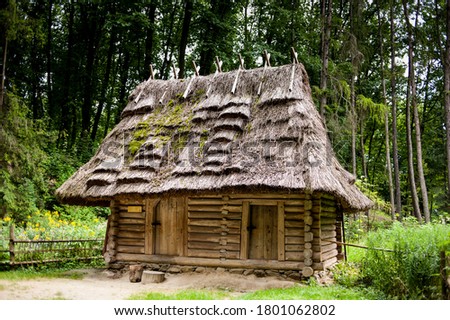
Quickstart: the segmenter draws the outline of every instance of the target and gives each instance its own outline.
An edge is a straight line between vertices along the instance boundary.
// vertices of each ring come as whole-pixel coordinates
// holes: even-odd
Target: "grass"
[[[221,300],[225,299],[244,300],[375,300],[384,298],[380,294],[368,289],[354,288],[347,288],[339,285],[321,286],[313,283],[309,285],[298,285],[288,288],[278,288],[255,291],[237,295],[237,292],[231,292],[207,290],[185,290],[170,294],[165,294],[154,292],[133,295],[128,299],[135,300]]]
[[[302,286],[298,285],[290,288],[281,288],[262,290],[257,291],[245,294],[239,297],[240,300],[376,300],[382,298],[379,294],[369,290],[356,289],[352,289],[337,285],[327,286],[320,286],[316,285]]]
[[[166,294],[155,292],[144,293],[133,295],[128,299],[132,300],[219,300],[228,299],[230,296],[229,292],[208,290],[183,290],[175,293],[170,294]]]
[[[38,279],[42,278],[46,279],[63,278],[68,279],[79,280],[83,278],[83,274],[79,272],[70,272],[66,269],[47,269],[21,268],[21,269],[5,271],[0,271],[0,280],[9,280],[14,281],[27,280]]]
[[[350,262],[354,262],[358,263],[362,261],[365,255],[366,251],[366,249],[348,246],[347,246],[346,250],[347,254],[347,260]],[[358,242],[354,242],[352,243],[359,244],[363,244],[364,246],[364,242],[362,241]]]

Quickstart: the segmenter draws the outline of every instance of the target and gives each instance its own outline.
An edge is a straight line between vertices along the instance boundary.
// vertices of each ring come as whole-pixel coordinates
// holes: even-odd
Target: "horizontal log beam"
[[[238,251],[234,251],[222,250],[222,252],[218,250],[192,249],[188,249],[188,257],[209,258],[221,258],[236,259],[240,256]]]
[[[204,258],[181,257],[173,256],[150,255],[118,253],[117,256],[117,261],[132,262],[137,262],[161,264],[189,265],[193,266],[216,267],[239,268],[265,269],[286,270],[302,270],[305,264],[301,262],[282,261],[274,260],[223,260]],[[323,263],[314,263],[312,266],[314,270],[323,270]]]

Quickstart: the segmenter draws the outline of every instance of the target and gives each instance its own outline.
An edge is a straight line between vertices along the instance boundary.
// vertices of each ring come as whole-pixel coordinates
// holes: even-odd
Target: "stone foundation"
[[[276,270],[270,269],[266,270],[262,269],[227,268],[221,267],[214,268],[212,267],[194,266],[187,266],[163,264],[153,264],[139,263],[146,270],[158,271],[173,274],[188,273],[192,272],[199,273],[222,272],[221,273],[227,272],[231,274],[235,274],[247,276],[253,274],[257,277],[266,277],[271,276],[278,277],[298,281],[309,279],[307,277],[303,277],[301,271],[289,270]],[[110,269],[121,270],[128,270],[128,266],[132,263],[117,263],[108,265]],[[318,279],[323,277],[325,273],[322,271],[314,273],[314,277]]]

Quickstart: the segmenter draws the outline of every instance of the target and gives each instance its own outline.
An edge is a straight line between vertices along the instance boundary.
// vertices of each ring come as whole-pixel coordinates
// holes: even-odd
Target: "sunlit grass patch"
[[[288,288],[281,288],[262,290],[257,291],[245,294],[237,298],[239,299],[246,300],[374,300],[381,299],[379,295],[371,291],[358,289],[359,288],[352,289],[337,285],[326,286],[310,285],[303,286],[299,285]]]
[[[28,280],[43,278],[45,279],[60,278],[79,280],[83,278],[83,273],[78,273],[68,272],[64,269],[47,269],[47,270],[28,268],[30,269],[22,269],[6,271],[0,271],[0,280],[9,280],[13,281]]]
[[[133,295],[128,299],[132,300],[221,300],[226,299],[230,296],[228,292],[221,291],[205,290],[183,290],[175,293],[168,293],[168,294],[156,292],[152,292],[144,293]]]

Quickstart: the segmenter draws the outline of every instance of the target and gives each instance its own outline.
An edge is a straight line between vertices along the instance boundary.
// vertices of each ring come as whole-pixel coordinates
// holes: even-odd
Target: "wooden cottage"
[[[119,123],[104,140],[95,156],[56,191],[60,201],[71,204],[109,206],[111,210],[108,229],[105,258],[108,263],[137,263],[302,271],[305,276],[326,268],[343,258],[340,244],[343,232],[343,213],[368,209],[373,203],[354,186],[354,178],[337,161],[332,150],[322,121],[312,100],[308,77],[302,64],[235,71],[187,79],[151,80],[140,84],[131,95]]]

